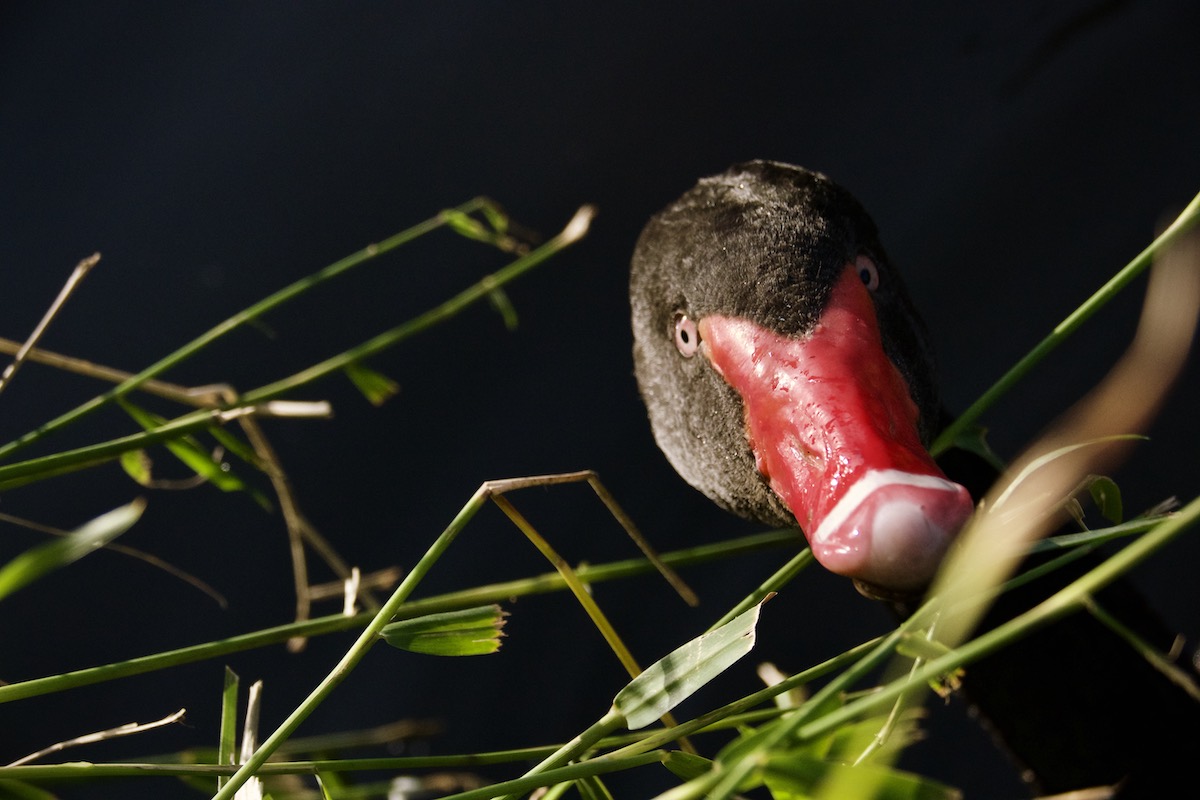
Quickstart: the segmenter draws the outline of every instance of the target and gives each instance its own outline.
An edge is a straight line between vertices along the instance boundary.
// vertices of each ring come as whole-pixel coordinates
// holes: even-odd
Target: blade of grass
[[[221,699],[221,716],[218,737],[217,762],[222,765],[233,765],[236,743],[237,713],[237,704],[240,681],[239,676],[226,665],[224,682]],[[225,783],[226,777],[220,775],[217,780],[217,790]]]
[[[65,566],[102,547],[127,530],[139,519],[146,505],[145,501],[139,498],[126,505],[95,518],[64,537],[44,544],[22,553],[0,568],[0,600],[51,571]]]
[[[226,598],[201,579],[150,553],[115,542],[111,541],[104,545],[104,549],[136,559],[161,570],[192,586],[212,599],[222,608],[228,607]],[[0,522],[6,522],[57,537],[68,536],[69,532],[31,520],[0,512]]]

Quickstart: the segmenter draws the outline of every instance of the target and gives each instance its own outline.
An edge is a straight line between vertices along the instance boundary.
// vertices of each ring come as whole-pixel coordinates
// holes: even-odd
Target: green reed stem
[[[361,628],[374,618],[374,613],[353,616],[333,615],[306,621],[290,623],[232,637],[114,663],[0,686],[0,704],[118,679],[285,642],[294,637],[311,637]],[[497,583],[407,602],[395,612],[393,619],[404,619],[495,602],[505,602],[511,598],[560,591],[566,588],[565,580],[555,571],[537,576]],[[787,545],[794,542],[794,531],[780,530],[662,554],[662,560],[675,567],[683,567]],[[656,568],[645,559],[637,558],[598,565],[580,566],[575,572],[586,584],[593,584],[653,573]]]
[[[446,224],[448,214],[443,212],[343,258],[309,276],[297,281],[233,315],[190,342],[112,388],[72,410],[7,444],[0,446],[0,459],[76,421],[107,404],[131,392],[147,381],[178,365],[229,332],[274,310],[316,286],[368,261],[393,250]],[[489,203],[485,198],[475,198],[450,211],[465,214],[478,210]]]
[[[709,628],[710,631],[720,627],[779,591],[788,583],[815,560],[810,548],[805,547],[765,581],[753,592],[736,605]]]
[[[355,668],[379,639],[381,631],[394,617],[409,596],[461,531],[487,500],[488,496],[482,487],[471,498],[406,576],[333,669],[288,717],[257,749],[217,792],[212,800],[232,800],[238,789],[257,772],[276,750]]]
[[[241,408],[263,403],[317,380],[397,344],[449,318],[535,267],[580,238],[586,231],[592,211],[585,206],[559,235],[439,305],[398,326],[359,345],[283,379],[246,393],[230,408]],[[0,490],[97,464],[131,450],[190,433],[221,422],[224,410],[201,409],[179,417],[153,429],[100,443],[0,467]],[[341,271],[378,254],[378,249],[367,248],[276,294],[228,320],[173,354],[71,412],[0,449],[0,457],[15,449],[78,419],[101,405],[127,393],[142,383],[190,356],[222,334],[280,304],[314,283],[317,276],[324,280]],[[391,249],[415,237],[409,231],[374,247],[381,248],[386,244]],[[428,226],[440,218],[422,224]]]
[[[986,391],[965,411],[942,431],[930,447],[930,453],[936,457],[952,447],[963,433],[978,422],[979,418],[1053,350],[1064,341],[1148,267],[1156,256],[1200,219],[1200,194],[1198,194],[1175,220],[1148,246],[1081,305],[1072,312]]]

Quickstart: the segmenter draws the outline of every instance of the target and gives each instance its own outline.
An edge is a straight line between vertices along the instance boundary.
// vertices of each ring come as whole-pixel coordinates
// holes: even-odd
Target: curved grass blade
[[[954,445],[968,428],[976,425],[981,416],[1049,354],[1138,276],[1148,268],[1155,258],[1200,220],[1200,193],[1192,199],[1184,210],[1157,238],[1082,304],[1073,311],[939,434],[930,447],[930,452],[936,457]]]
[[[65,566],[106,545],[134,524],[140,517],[146,505],[145,499],[139,498],[126,505],[113,510],[94,519],[64,537],[36,547],[21,554],[0,569],[0,600],[12,593],[54,570]]]

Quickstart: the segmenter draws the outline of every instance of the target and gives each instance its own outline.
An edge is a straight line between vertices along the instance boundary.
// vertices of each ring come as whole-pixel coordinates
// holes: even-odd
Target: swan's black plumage
[[[881,244],[874,224],[851,194],[818,173],[775,162],[754,161],[704,180],[650,221],[635,248],[631,282],[636,373],[658,444],[682,476],[724,508],[772,524],[795,524],[792,515],[759,474],[747,438],[741,397],[701,358],[680,358],[670,335],[676,313],[698,318],[712,313],[744,317],[779,333],[799,337],[814,326],[840,268],[859,254],[867,254],[879,265],[881,290],[873,297],[885,351],[906,380],[919,411],[918,429],[925,443],[947,418],[938,405],[933,361],[927,334]],[[1195,758],[1200,751],[1200,703],[1151,665],[1124,640],[1086,614],[1077,614],[1049,625],[966,669],[965,691],[987,724],[1039,791],[1055,793],[1117,783],[1120,798],[1177,796],[1184,781],[1194,786]],[[1098,603],[1143,639],[1164,652],[1174,637],[1128,584],[1118,582],[1099,594]],[[985,629],[1026,610],[1088,568],[1081,564],[1003,596],[983,624]],[[946,472],[979,498],[996,475],[980,458],[954,450],[941,463]],[[1180,665],[1192,680],[1198,679],[1193,666]]]

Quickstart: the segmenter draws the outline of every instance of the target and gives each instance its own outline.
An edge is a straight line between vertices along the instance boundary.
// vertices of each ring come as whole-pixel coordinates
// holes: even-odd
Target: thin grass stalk
[[[59,293],[34,330],[16,352],[13,360],[0,375],[0,392],[6,388],[37,343],[42,337],[50,324],[82,280],[100,260],[100,253],[94,253],[77,264]]]
[[[1174,662],[1114,616],[1110,614],[1089,595],[1083,601],[1084,606],[1090,614],[1124,640],[1129,646],[1135,650],[1161,673],[1190,695],[1194,701],[1200,702],[1200,688],[1189,674],[1177,666]]]
[[[613,626],[590,593],[586,585],[575,571],[517,510],[504,495],[496,493],[491,496],[492,500],[521,532],[551,564],[562,577],[569,590],[583,609],[632,679],[636,677],[643,671]]]
[[[742,600],[710,627],[710,631],[722,626],[754,606],[763,602],[781,589],[815,560],[810,549],[806,547],[794,556],[782,567],[771,576],[757,589]]]
[[[555,568],[562,577],[569,590],[583,609],[631,678],[636,678],[642,673],[642,669],[631,652],[574,569],[569,564],[511,503],[505,495],[495,491],[491,496],[492,500],[535,547]],[[661,562],[656,553],[652,558],[648,555],[646,559],[661,571]],[[661,720],[667,725],[677,724],[669,712]],[[690,746],[685,741],[684,746],[690,750]],[[609,731],[605,730],[601,735],[606,735]]]
[[[408,574],[335,667],[313,691],[261,745],[214,796],[213,800],[232,800],[238,789],[250,779],[274,752],[349,674],[361,661],[378,640],[382,629],[393,617],[408,597],[487,499],[483,489],[477,491],[430,547]]]
[[[1051,352],[1151,265],[1156,257],[1200,219],[1200,194],[1197,194],[1172,223],[1149,245],[1089,298],[1072,312],[939,434],[930,448],[930,453],[936,457],[952,447],[960,436],[978,421],[980,417]]]
[[[438,306],[357,346],[292,375],[244,394],[238,402],[223,410],[199,410],[176,418],[156,428],[100,443],[0,467],[0,488],[10,488],[42,478],[96,465],[128,451],[189,434],[227,420],[232,410],[250,408],[276,398],[389,348],[457,314],[501,286],[517,278],[579,239],[585,232],[593,210],[584,206],[559,235],[498,271],[484,278]],[[279,296],[281,292],[234,317],[155,365],[141,372],[77,409],[0,449],[0,457],[40,437],[137,388],[142,382],[194,354],[202,339],[204,345],[233,327],[264,312],[263,304]],[[365,250],[349,258],[366,259]],[[297,284],[283,292],[292,293]],[[298,283],[308,285],[312,278]]]
[[[278,308],[314,287],[347,271],[395,249],[446,224],[446,214],[440,213],[378,243],[369,245],[276,292],[223,321],[200,336],[109,390],[32,431],[0,447],[0,459],[45,437],[138,388],[144,382],[161,374],[183,362],[229,332]],[[489,202],[483,198],[474,198],[453,210],[469,214]]]
[[[406,771],[410,770],[456,768],[514,763],[541,756],[553,751],[554,747],[546,746],[476,753],[433,756],[404,756],[381,758],[328,759],[268,762],[257,772],[261,776],[300,774],[313,774],[319,771]],[[233,764],[173,763],[110,763],[73,762],[64,764],[0,766],[0,780],[19,780],[33,782],[73,779],[130,777],[150,775],[230,777],[239,767]]]
[[[245,393],[240,402],[251,405],[280,397],[293,389],[344,369],[348,365],[367,359],[455,315],[509,283],[577,241],[585,234],[595,211],[591,206],[581,207],[560,233],[540,246],[472,285],[452,298],[410,320],[363,343],[286,378]]]
[[[259,771],[259,776],[301,775],[322,772],[401,772],[426,769],[454,769],[523,762],[546,757],[559,749],[560,745],[546,745],[484,752],[428,756],[405,756],[304,760],[268,761]],[[193,751],[183,751],[161,761],[112,763],[74,762],[55,764],[31,764],[16,766],[0,766],[0,780],[26,781],[32,783],[61,780],[148,776],[152,775],[182,777],[228,777],[238,768],[236,764],[196,762]],[[785,713],[785,709],[772,708],[727,716],[697,731],[703,733],[763,722]],[[604,738],[597,744],[601,747],[619,746],[649,738],[645,731]],[[290,751],[293,744],[304,742],[294,738],[276,752]],[[635,755],[657,748],[648,748]]]
[[[585,761],[536,774],[494,784],[465,792],[444,796],[441,800],[488,800],[505,793],[518,796],[541,787],[617,771],[621,771],[662,761],[662,753],[652,752],[637,756],[601,762],[594,760]]]
[[[294,622],[224,639],[60,674],[0,685],[0,704],[118,679],[285,642],[292,637],[311,637],[361,628],[374,618],[373,612],[352,616],[332,615],[302,622]],[[566,581],[556,571],[537,576],[492,584],[408,602],[399,608],[393,618],[399,619],[505,601],[511,598],[566,590]],[[788,544],[795,538],[790,531],[774,531],[661,554],[663,561],[677,568],[755,552]],[[580,566],[575,572],[585,583],[592,584],[629,578],[654,572],[656,568],[645,559],[637,558],[596,565]]]

